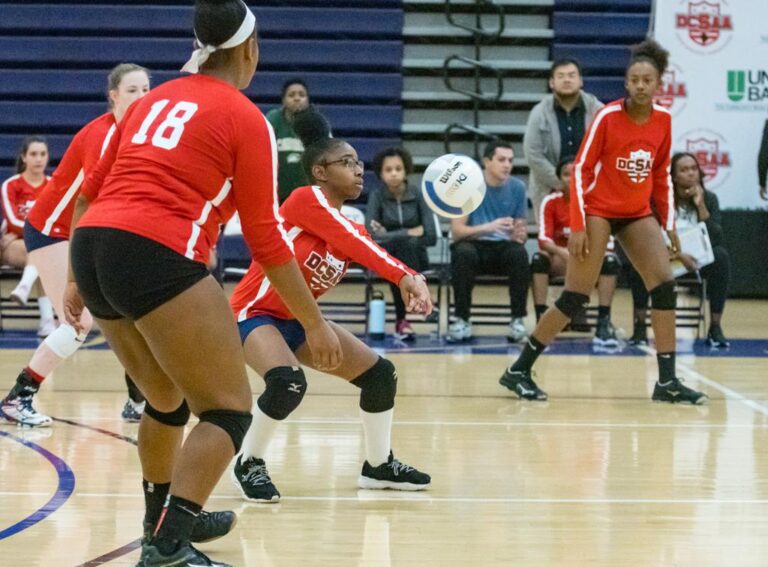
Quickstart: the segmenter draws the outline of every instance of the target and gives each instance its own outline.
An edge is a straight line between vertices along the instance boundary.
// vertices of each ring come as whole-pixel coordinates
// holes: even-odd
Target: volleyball
[[[474,211],[482,202],[486,192],[486,185],[481,167],[471,158],[465,155],[457,154],[447,154],[434,159],[424,172],[422,179],[422,191],[426,204],[439,216],[450,218],[459,218],[467,215]]]

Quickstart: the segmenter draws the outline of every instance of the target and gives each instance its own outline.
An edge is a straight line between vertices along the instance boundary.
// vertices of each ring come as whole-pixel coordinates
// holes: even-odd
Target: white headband
[[[220,49],[227,49],[235,47],[239,45],[251,37],[254,31],[256,22],[255,17],[251,11],[246,5],[246,15],[240,27],[231,38],[218,46],[208,45],[204,45],[196,38],[196,44],[198,48],[194,50],[190,58],[181,69],[182,72],[194,73],[198,73],[199,69],[207,60],[211,54]]]

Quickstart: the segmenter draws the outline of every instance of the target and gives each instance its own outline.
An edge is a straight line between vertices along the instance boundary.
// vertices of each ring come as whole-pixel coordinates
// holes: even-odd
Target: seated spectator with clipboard
[[[671,159],[671,175],[674,187],[677,229],[681,244],[681,255],[672,259],[674,276],[678,277],[686,273],[698,270],[707,283],[707,297],[710,309],[710,325],[707,336],[707,343],[714,348],[727,348],[729,344],[722,330],[721,321],[727,296],[730,277],[730,257],[723,245],[723,234],[718,197],[703,186],[704,175],[694,155],[689,153],[677,153]],[[646,318],[648,301],[648,295],[638,274],[632,269],[630,276],[634,308],[634,330],[629,344],[647,344]]]

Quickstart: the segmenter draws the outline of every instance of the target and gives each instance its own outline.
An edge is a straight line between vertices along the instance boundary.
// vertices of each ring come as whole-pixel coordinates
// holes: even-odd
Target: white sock
[[[250,427],[244,439],[242,447],[242,460],[246,460],[252,458],[264,459],[267,448],[277,428],[281,422],[268,416],[259,408],[257,403],[254,403],[252,411],[253,419]]]
[[[394,409],[376,413],[369,413],[359,409],[364,431],[366,448],[366,459],[371,466],[375,467],[383,463],[387,462],[391,448],[391,431]]]
[[[38,269],[33,265],[29,264],[25,266],[25,267],[18,285],[20,286],[24,286],[28,289],[31,289],[38,277]]]
[[[49,321],[54,319],[54,315],[51,300],[46,296],[42,296],[38,298],[38,306],[40,313],[40,318],[41,322]]]

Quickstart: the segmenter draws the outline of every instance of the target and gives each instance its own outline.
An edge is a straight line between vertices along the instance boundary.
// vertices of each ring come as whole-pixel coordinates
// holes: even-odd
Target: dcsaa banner
[[[768,140],[762,140],[768,133],[768,0],[656,0],[654,29],[656,39],[671,53],[671,63],[656,98],[657,103],[669,109],[673,116],[673,152],[684,151],[695,154],[704,172],[706,187],[716,193],[723,208],[762,208],[766,203],[759,198],[758,157],[762,143],[768,150]]]

